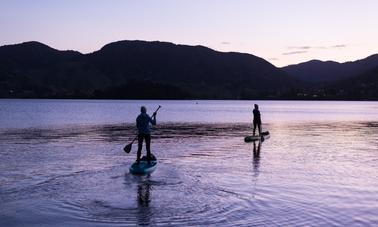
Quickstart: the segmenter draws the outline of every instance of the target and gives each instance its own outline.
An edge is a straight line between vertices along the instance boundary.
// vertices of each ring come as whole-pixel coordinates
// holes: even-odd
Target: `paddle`
[[[131,150],[133,142],[139,137],[136,136],[132,141],[132,142],[125,146],[123,150],[127,153],[129,153]]]
[[[156,114],[161,107],[160,104],[158,107],[153,114],[153,115]]]
[[[134,142],[138,137],[137,135],[132,141],[132,142],[126,145],[123,150],[127,153],[129,153],[131,151],[132,147],[132,145]],[[153,115],[156,115],[157,111],[162,107],[159,105],[155,112],[154,111]]]

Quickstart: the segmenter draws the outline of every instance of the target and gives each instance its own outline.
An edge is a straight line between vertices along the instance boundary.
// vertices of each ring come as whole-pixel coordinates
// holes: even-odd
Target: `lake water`
[[[172,101],[52,100],[0,100],[0,226],[133,226],[137,225],[170,226],[378,226],[378,102],[254,101]],[[121,150],[135,135],[135,120],[141,105],[145,105],[150,113],[160,104],[162,108],[158,114],[158,125],[153,129],[152,152],[158,157],[159,163],[156,171],[148,176],[136,176],[129,174],[128,168],[135,159],[136,143],[129,155]],[[244,136],[251,134],[252,107],[254,103],[258,103],[262,114],[263,130],[270,130],[271,138],[261,143],[244,143]]]

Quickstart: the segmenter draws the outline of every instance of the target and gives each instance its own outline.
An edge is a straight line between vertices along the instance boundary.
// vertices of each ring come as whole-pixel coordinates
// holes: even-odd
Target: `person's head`
[[[146,113],[147,111],[146,107],[145,106],[141,106],[141,113]]]
[[[254,108],[257,109],[258,109],[258,105],[256,104],[254,104]]]

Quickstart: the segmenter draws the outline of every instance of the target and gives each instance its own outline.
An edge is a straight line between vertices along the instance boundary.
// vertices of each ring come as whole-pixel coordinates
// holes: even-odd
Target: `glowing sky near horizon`
[[[66,0],[62,1],[46,0],[0,0],[0,45],[14,44],[32,40],[41,42],[60,50],[71,49],[86,53],[100,49],[105,44],[120,40],[156,40],[191,45],[203,45],[219,51],[232,51],[249,53],[263,58],[277,66],[283,66],[315,59],[343,62],[360,59],[378,53],[378,1],[374,0],[231,0],[131,0]]]

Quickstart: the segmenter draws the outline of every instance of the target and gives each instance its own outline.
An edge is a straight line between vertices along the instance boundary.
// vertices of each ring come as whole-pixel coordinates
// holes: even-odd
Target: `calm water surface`
[[[262,143],[244,143],[243,138],[251,133],[251,111],[255,102],[240,101],[121,101],[52,100],[0,100],[0,226],[133,226],[137,225],[168,226],[378,226],[378,102],[310,102],[288,101],[257,101],[262,112],[263,128],[270,131],[272,137]],[[159,104],[163,106],[158,115],[158,125],[154,127],[152,150],[159,160],[158,169],[150,176],[134,176],[129,174],[128,168],[135,159],[135,144],[130,154],[123,153],[122,147],[133,138],[135,132],[134,121],[143,103],[151,113]]]

